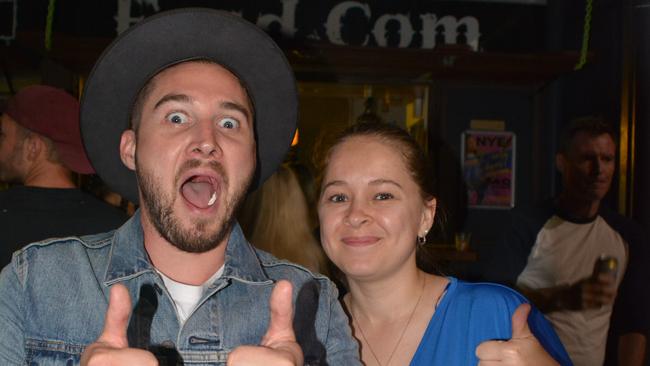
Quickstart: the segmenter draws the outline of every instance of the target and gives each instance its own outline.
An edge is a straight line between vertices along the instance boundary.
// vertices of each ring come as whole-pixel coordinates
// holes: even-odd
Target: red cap
[[[40,85],[34,85],[23,89],[10,99],[5,112],[19,124],[31,131],[47,137],[52,140],[62,162],[70,169],[81,174],[93,174],[94,170],[87,157],[82,142],[79,124],[79,104],[77,100],[63,90],[48,86]]]

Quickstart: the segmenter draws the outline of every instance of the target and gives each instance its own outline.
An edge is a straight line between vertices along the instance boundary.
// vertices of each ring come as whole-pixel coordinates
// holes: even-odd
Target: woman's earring
[[[423,236],[417,236],[417,241],[418,245],[422,246],[426,244],[427,240],[426,239],[426,235],[428,234],[428,230],[425,230]]]

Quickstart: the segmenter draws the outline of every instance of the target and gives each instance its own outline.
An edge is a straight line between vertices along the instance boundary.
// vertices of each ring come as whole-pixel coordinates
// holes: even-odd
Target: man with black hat
[[[88,79],[81,106],[82,133],[89,156],[99,175],[117,192],[140,204],[140,210],[116,232],[33,244],[20,251],[0,275],[0,364],[161,364],[298,365],[307,364],[358,365],[358,351],[337,298],[336,289],[328,279],[254,249],[245,239],[233,216],[249,188],[259,186],[282,162],[296,127],[297,97],[293,75],[281,51],[261,30],[238,17],[212,10],[187,8],[150,17],[121,35],[103,54]]]
[[[76,99],[61,89],[42,85],[33,85],[23,89],[9,100],[6,110],[0,117],[0,181],[17,185],[0,193],[0,269],[8,264],[14,251],[29,243],[46,238],[88,234],[115,229],[129,218],[126,214],[77,188],[73,179],[73,172],[84,174],[94,173],[83,148],[79,128],[79,104]]]

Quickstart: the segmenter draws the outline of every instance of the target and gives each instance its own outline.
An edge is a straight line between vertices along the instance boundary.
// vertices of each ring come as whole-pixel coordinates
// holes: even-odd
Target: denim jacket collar
[[[153,266],[144,247],[144,237],[141,222],[140,209],[125,224],[116,231],[114,235],[104,282],[107,286],[117,282],[125,281],[145,273],[155,271]],[[224,270],[222,278],[230,278],[248,282],[271,282],[262,267],[253,247],[247,242],[239,225],[235,222],[232,228],[226,249]]]

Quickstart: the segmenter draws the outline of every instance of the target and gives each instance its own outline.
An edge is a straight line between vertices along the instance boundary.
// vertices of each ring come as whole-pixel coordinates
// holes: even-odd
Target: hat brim
[[[256,188],[275,171],[282,162],[289,148],[296,128],[298,100],[294,75],[283,53],[268,35],[254,25],[234,15],[213,9],[190,8],[169,11],[157,14],[142,21],[119,36],[102,54],[89,76],[81,100],[81,130],[85,147],[93,167],[110,188],[133,202],[138,202],[138,191],[135,173],[126,167],[121,161],[119,149],[121,133],[128,128],[132,107],[138,93],[150,78],[169,66],[194,59],[207,59],[212,60],[228,69],[240,79],[245,86],[253,104],[255,112],[255,134],[257,145],[257,165],[251,188]]]
[[[95,172],[87,158],[83,147],[79,139],[78,143],[72,144],[53,141],[60,159],[67,168],[79,174],[94,174]]]

